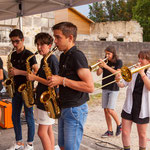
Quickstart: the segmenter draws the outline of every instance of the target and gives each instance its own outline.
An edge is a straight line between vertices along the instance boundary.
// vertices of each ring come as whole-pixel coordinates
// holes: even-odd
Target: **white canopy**
[[[73,7],[90,3],[98,2],[103,0],[0,0],[0,20],[9,19],[24,16],[30,15],[47,12],[57,10],[66,8]]]

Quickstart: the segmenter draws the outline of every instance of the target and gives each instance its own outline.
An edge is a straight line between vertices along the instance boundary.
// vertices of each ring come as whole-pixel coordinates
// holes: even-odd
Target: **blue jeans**
[[[24,99],[23,101],[22,97],[20,93],[15,93],[14,97],[12,99],[12,119],[14,127],[16,141],[22,141],[22,132],[21,121],[20,117],[23,104],[24,105],[25,117],[27,122],[28,130],[27,142],[33,142],[34,138],[35,130],[35,124],[33,114],[33,107],[29,108],[28,109],[24,103]]]
[[[87,103],[86,103],[82,105],[77,107],[66,108],[61,110],[61,116],[58,121],[58,144],[60,147],[64,147],[65,150],[79,150],[79,149],[83,134],[83,127],[87,118],[88,112],[88,107]]]

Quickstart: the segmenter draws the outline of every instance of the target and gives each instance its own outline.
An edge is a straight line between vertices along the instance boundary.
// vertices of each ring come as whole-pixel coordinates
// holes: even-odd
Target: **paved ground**
[[[117,150],[121,149],[117,147],[111,143],[104,142],[98,139],[92,138],[87,135],[84,135],[80,149],[81,150],[106,150],[115,149]],[[14,139],[14,133],[13,128],[7,129],[0,128],[0,150],[5,150],[13,143]],[[36,133],[35,136],[35,140],[34,142],[35,150],[41,150],[43,149],[41,143],[41,142],[38,136],[37,135]],[[25,142],[27,130],[26,124],[23,124],[22,126],[23,134],[23,138]],[[55,125],[54,128],[55,137],[56,141],[56,146],[57,144],[57,125]],[[37,124],[36,126],[36,132],[37,130]]]
[[[89,107],[89,113],[85,127],[84,134],[80,149],[81,150],[120,150],[122,146],[122,143],[121,136],[117,137],[116,136],[109,138],[104,139],[100,138],[101,136],[106,130],[107,129],[105,119],[103,110],[101,107],[100,98],[93,107]],[[0,138],[0,150],[5,150],[11,145],[14,140],[14,133],[13,128],[9,129],[4,129],[0,128],[0,133],[1,131]],[[138,150],[138,141],[137,130],[135,124],[133,124],[132,132],[131,136],[132,142],[131,140],[131,145],[133,150]],[[122,108],[124,102],[125,94],[126,89],[121,89],[117,103],[116,110],[120,118],[120,115]],[[39,137],[35,133],[35,140],[34,142],[35,150],[43,150]],[[27,124],[24,124],[22,125],[23,131],[23,138],[25,142],[27,130],[26,125]],[[150,149],[150,127],[149,125],[147,133],[148,135],[148,144],[147,146],[148,150]],[[57,146],[57,125],[58,124],[54,125],[54,130],[56,142],[55,142]],[[101,90],[96,90],[93,94],[101,92]],[[95,75],[94,79],[95,83],[98,79]],[[116,126],[114,122],[113,123],[114,131],[116,127]],[[36,133],[37,131],[37,124],[36,126]]]

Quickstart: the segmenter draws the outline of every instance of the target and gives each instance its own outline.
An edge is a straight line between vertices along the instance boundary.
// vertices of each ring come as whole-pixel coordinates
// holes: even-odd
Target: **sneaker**
[[[32,146],[28,144],[26,144],[26,147],[25,145],[24,150],[34,150],[33,144]]]
[[[108,131],[104,133],[101,137],[101,138],[105,138],[108,137],[113,136],[113,131]]]
[[[122,130],[122,124],[118,125],[120,126],[117,126],[116,132],[116,136],[120,135]]]
[[[54,150],[60,150],[59,146],[57,144],[54,148]]]
[[[19,145],[15,143],[9,148],[5,150],[24,150],[24,146],[23,145]]]

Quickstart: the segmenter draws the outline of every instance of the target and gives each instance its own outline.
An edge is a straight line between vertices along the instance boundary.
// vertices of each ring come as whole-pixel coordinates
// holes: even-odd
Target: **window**
[[[106,41],[106,38],[101,38],[100,41]]]
[[[12,31],[13,27],[7,26],[0,26],[0,42],[1,46],[2,44],[6,45],[4,44],[9,45],[10,43],[9,33]]]
[[[118,38],[117,41],[123,42],[124,41],[123,38]]]

